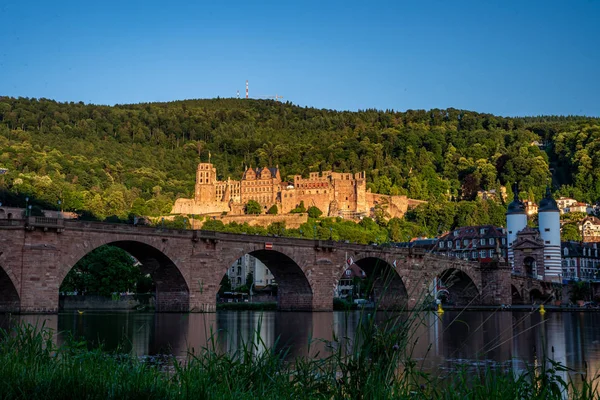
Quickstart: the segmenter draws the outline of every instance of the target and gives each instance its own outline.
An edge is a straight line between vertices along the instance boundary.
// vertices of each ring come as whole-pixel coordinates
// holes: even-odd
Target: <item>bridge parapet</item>
[[[25,226],[27,230],[35,230],[36,228],[40,228],[47,232],[50,229],[55,230],[60,233],[64,231],[64,219],[60,218],[54,218],[35,216],[29,216],[26,221]]]

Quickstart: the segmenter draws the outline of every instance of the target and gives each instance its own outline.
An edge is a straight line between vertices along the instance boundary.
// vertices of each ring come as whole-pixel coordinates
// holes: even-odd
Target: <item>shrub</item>
[[[267,214],[273,215],[277,215],[278,214],[278,210],[277,205],[272,205],[267,212]]]
[[[261,214],[262,210],[262,209],[259,203],[254,200],[249,200],[245,207],[245,214]]]
[[[306,211],[306,209],[303,201],[301,201],[299,205],[295,208],[290,211],[290,213],[305,213]]]
[[[323,213],[320,209],[315,206],[311,206],[308,210],[308,216],[311,218],[319,218]]]

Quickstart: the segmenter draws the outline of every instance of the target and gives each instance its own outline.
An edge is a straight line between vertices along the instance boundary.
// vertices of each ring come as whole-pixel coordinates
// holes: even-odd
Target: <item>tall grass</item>
[[[52,330],[22,324],[0,334],[0,399],[230,399],[512,399],[598,399],[598,379],[585,377],[579,382],[562,379],[566,368],[550,359],[544,360],[519,374],[512,371],[484,368],[476,370],[460,369],[448,376],[438,377],[425,373],[411,357],[413,324],[420,322],[418,316],[412,314],[400,318],[395,317],[377,324],[372,316],[366,315],[359,324],[355,338],[336,337],[326,343],[329,352],[312,357],[302,357],[288,362],[285,352],[267,348],[258,333],[234,353],[219,353],[215,334],[207,346],[192,354],[184,361],[171,360],[167,365],[150,363],[132,355],[105,352],[101,349],[89,350],[84,342],[68,339],[60,348],[54,344]]]
[[[43,326],[19,325],[8,331],[0,331],[0,399],[301,399],[517,399],[599,399],[598,378],[583,376],[580,382],[571,379],[566,368],[548,357],[522,371],[478,367],[458,369],[448,375],[433,375],[423,370],[412,353],[419,338],[415,336],[419,325],[424,323],[424,312],[420,310],[399,314],[387,314],[383,309],[376,320],[374,312],[363,312],[352,336],[343,333],[329,341],[309,340],[309,355],[290,360],[286,350],[277,350],[277,343],[269,348],[261,338],[259,325],[254,336],[233,353],[221,352],[217,334],[207,335],[211,338],[205,347],[190,352],[185,360],[172,359],[166,364],[148,362],[131,354],[88,349],[86,343],[69,338],[59,347],[53,340],[53,332]],[[321,354],[313,354],[316,348],[324,349]]]

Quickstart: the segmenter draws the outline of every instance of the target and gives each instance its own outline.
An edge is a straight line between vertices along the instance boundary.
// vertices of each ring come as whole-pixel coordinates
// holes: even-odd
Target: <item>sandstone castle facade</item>
[[[240,215],[244,213],[244,206],[250,200],[258,201],[265,213],[271,206],[276,205],[280,214],[287,214],[303,202],[306,208],[316,206],[327,216],[339,216],[352,219],[373,215],[375,207],[379,204],[390,217],[402,217],[409,207],[422,202],[409,199],[405,196],[392,196],[371,193],[366,187],[366,172],[353,173],[338,173],[330,171],[319,172],[311,172],[307,179],[299,175],[294,176],[293,182],[283,182],[278,168],[246,168],[240,181],[228,179],[220,182],[217,178],[217,169],[210,163],[200,163],[197,169],[194,199],[177,199],[172,211],[173,214],[216,214]]]

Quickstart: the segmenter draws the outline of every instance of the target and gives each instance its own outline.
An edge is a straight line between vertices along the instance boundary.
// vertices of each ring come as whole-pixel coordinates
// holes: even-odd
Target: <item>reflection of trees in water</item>
[[[241,346],[242,340],[250,340],[258,330],[264,343],[256,349],[258,353],[276,345],[278,350],[288,349],[290,358],[307,355],[309,338],[332,340],[332,332],[343,344],[354,337],[359,320],[368,318],[368,312],[305,313],[301,312],[231,312],[210,314],[148,313],[65,313],[58,315],[0,315],[0,327],[5,329],[22,322],[42,325],[61,333],[56,336],[58,344],[64,343],[67,334],[88,340],[91,347],[101,342],[106,350],[115,350],[119,344],[130,344],[123,351],[133,350],[138,355],[169,353],[184,357],[188,349],[196,351],[210,343],[211,334],[220,339],[216,350],[223,352],[236,350]],[[597,333],[600,326],[600,313],[588,312],[570,313],[548,312],[544,318],[537,311],[517,312],[468,312],[446,311],[442,317],[432,312],[419,314],[423,323],[417,326],[409,342],[415,359],[419,361],[426,356],[424,368],[454,367],[457,361],[472,363],[478,361],[508,365],[514,359],[513,368],[518,372],[524,368],[524,363],[533,363],[535,353],[539,359],[548,356],[577,371],[582,371],[586,362],[590,373],[600,372],[600,339]],[[377,312],[376,321],[381,327],[387,318],[399,316],[395,323],[403,323],[410,313],[385,313]],[[322,341],[315,341],[311,349],[311,356],[319,350],[321,356],[329,353]]]
[[[300,312],[296,313],[282,312],[233,312],[217,312],[217,325],[220,351],[233,352],[242,348],[243,344],[255,340],[256,346],[254,350],[259,353],[274,347],[276,351],[289,351],[289,357],[294,357],[306,354],[307,345],[312,333],[314,316],[323,313],[309,313]],[[256,333],[260,335],[260,341],[256,341]]]

